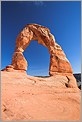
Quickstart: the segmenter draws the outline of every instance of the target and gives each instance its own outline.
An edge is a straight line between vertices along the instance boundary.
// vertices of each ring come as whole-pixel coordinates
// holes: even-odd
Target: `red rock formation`
[[[25,26],[25,27],[19,34],[16,40],[16,46],[15,51],[12,58],[12,64],[7,66],[1,73],[2,87],[1,91],[2,95],[1,101],[2,105],[1,116],[2,120],[34,120],[51,120],[55,121],[56,120],[80,120],[80,91],[77,86],[76,81],[72,73],[72,69],[70,64],[65,55],[62,49],[55,41],[55,37],[51,34],[49,29],[40,25],[36,24],[29,24]],[[50,56],[50,63],[49,72],[50,76],[42,78],[43,77],[36,77],[28,76],[26,73],[27,68],[28,64],[26,60],[23,55],[24,50],[27,48],[31,41],[32,40],[38,40],[38,43],[41,44],[47,48],[48,48]]]
[[[74,85],[73,81],[69,83],[69,79],[72,79],[70,80],[74,81],[72,75],[69,77],[67,77],[60,75],[53,76],[41,78],[42,77],[35,77],[29,76],[23,72],[22,73],[15,70],[14,72],[10,72],[2,71],[1,74],[2,83],[1,86],[2,86],[1,91],[2,96],[1,101],[1,106],[2,104],[1,111],[1,119],[4,121],[11,121],[20,120],[25,121],[23,120],[30,121],[50,121],[65,120],[63,121],[71,120],[69,121],[76,120],[80,120],[81,104],[81,99],[80,90],[77,88],[71,87],[67,87],[72,83],[71,86],[75,86]]]
[[[49,74],[52,75],[53,75],[58,72],[59,73],[72,73],[72,69],[70,64],[65,55],[62,49],[55,41],[55,39],[53,35],[51,34],[49,29],[43,26],[36,24],[29,24],[24,27],[24,28],[19,34],[16,40],[16,46],[14,54],[12,60],[12,67],[13,65],[14,69],[19,70],[27,70],[27,62],[24,57],[23,54],[24,50],[27,48],[31,41],[32,40],[38,40],[38,43],[41,44],[47,48],[48,48],[50,55],[50,63]]]

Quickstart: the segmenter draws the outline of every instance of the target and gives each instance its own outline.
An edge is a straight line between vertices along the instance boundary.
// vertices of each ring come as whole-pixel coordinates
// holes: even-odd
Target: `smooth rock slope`
[[[80,120],[80,99],[81,95],[80,94],[80,90],[77,88],[79,87],[68,87],[71,86],[66,84],[68,84],[68,80],[66,77],[66,76],[59,75],[42,78],[40,77],[35,77],[27,75],[25,72],[21,72],[16,70],[14,71],[9,72],[5,71],[1,71],[1,77],[2,93],[1,91],[2,97],[2,120]]]

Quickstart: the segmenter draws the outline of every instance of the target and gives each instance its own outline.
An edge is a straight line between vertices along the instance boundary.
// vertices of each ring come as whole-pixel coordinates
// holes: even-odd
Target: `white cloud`
[[[37,6],[43,6],[44,2],[42,1],[34,1],[34,4]]]

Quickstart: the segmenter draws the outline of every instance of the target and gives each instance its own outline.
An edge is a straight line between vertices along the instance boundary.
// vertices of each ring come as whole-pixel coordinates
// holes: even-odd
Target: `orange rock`
[[[15,50],[12,59],[12,61],[11,65],[6,66],[6,68],[2,70],[1,74],[2,84],[2,92],[2,112],[1,116],[2,120],[34,120],[62,120],[80,120],[80,91],[76,83],[76,79],[74,77],[72,73],[72,68],[62,49],[60,45],[57,44],[53,35],[51,34],[49,29],[43,26],[36,24],[29,24],[24,27],[24,28],[19,34],[17,37]],[[31,40],[38,40],[38,43],[41,44],[47,48],[48,48],[50,56],[50,63],[49,72],[50,76],[48,77],[36,77],[28,76],[26,73],[27,68],[28,64],[26,60],[23,55],[24,50],[26,49],[29,44],[30,44]]]
[[[33,121],[37,120],[38,121],[45,121],[49,120],[50,121],[57,121],[64,120],[64,121],[71,120],[69,121],[76,120],[80,120],[81,112],[81,96],[80,91],[77,86],[76,88],[75,85],[75,80],[69,72],[70,76],[66,77],[67,76],[58,75],[47,77],[38,77],[28,76],[27,74],[20,72],[6,72],[2,71],[1,74],[1,80],[2,80],[1,84],[2,88],[1,91],[2,95],[1,102],[1,119],[4,121],[20,120]]]
[[[70,64],[65,55],[62,49],[55,41],[55,39],[53,35],[51,34],[49,29],[43,26],[36,24],[29,24],[27,25],[26,25],[22,31],[21,31],[17,37],[16,42],[16,46],[14,54],[12,60],[12,64],[14,68],[14,69],[19,70],[27,70],[27,62],[24,57],[23,54],[24,51],[30,43],[32,39],[33,40],[38,40],[38,43],[41,44],[47,48],[48,48],[50,55],[50,62],[49,73],[50,75],[54,75],[56,71],[57,72],[62,73],[60,72],[67,73],[72,73],[72,69]]]
[[[14,69],[19,70],[27,70],[27,62],[22,53],[20,52],[15,52],[12,59],[12,64],[14,68]]]

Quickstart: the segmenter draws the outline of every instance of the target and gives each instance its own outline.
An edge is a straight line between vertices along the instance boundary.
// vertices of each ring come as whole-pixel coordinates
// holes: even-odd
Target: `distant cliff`
[[[81,73],[77,73],[79,74],[73,74],[77,81],[77,86],[78,84],[79,89],[81,89]]]

